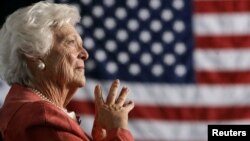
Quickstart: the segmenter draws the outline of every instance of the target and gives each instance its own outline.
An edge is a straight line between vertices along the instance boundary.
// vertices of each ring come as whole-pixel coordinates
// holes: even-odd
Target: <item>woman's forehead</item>
[[[75,27],[71,25],[66,25],[68,26],[62,26],[61,28],[57,29],[54,30],[54,34],[55,34],[57,39],[63,39],[67,37],[72,37],[77,38],[78,33],[75,28]]]

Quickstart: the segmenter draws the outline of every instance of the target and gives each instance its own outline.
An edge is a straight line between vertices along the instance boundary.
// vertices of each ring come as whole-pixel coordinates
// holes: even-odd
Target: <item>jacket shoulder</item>
[[[34,126],[47,126],[55,128],[61,130],[73,130],[74,121],[72,121],[69,118],[62,110],[48,102],[44,101],[36,101],[34,102],[27,102],[21,105],[20,107],[13,116],[9,122],[9,126],[18,126],[24,128],[31,128]]]

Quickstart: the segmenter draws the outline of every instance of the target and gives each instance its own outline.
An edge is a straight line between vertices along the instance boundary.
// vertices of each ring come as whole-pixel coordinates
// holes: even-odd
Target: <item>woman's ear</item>
[[[26,62],[30,61],[29,62],[31,61],[36,62],[34,61],[38,60],[38,58],[33,56],[26,53],[23,53],[22,56],[25,60]]]
[[[45,65],[43,60],[41,58],[32,56],[28,54],[24,53],[26,54],[23,54],[23,58],[24,58],[26,63],[29,68],[33,70],[33,69],[37,70],[38,67],[39,70],[43,70],[45,69]]]

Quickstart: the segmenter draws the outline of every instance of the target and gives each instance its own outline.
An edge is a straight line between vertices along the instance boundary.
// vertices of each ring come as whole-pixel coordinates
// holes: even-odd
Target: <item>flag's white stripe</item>
[[[196,49],[195,53],[194,54],[194,63],[196,70],[215,71],[245,71],[250,70],[250,49],[239,49],[231,50],[225,49],[215,50],[211,50],[205,49],[207,50],[200,49]]]
[[[211,14],[196,14],[193,19],[194,25],[193,24],[194,31],[196,35],[224,35],[222,36],[231,35],[240,35],[249,34],[250,32],[249,23],[250,25],[250,13],[233,13],[221,14],[223,13],[218,14],[218,13],[213,14],[209,13]]]
[[[148,83],[144,84],[140,83],[133,82],[135,83],[130,83],[121,81],[121,86],[128,86],[130,90],[130,94],[129,94],[128,98],[134,101],[138,104],[149,105],[177,106],[225,106],[232,105],[230,106],[237,105],[250,105],[250,85],[190,85],[181,85],[159,84]],[[107,94],[111,81],[97,81],[93,79],[88,78],[87,86],[83,88],[79,89],[73,99],[80,100],[94,100],[94,86],[97,84],[101,84],[103,89],[103,95]],[[6,94],[10,87],[4,84],[1,88],[1,99],[0,106],[3,101]]]
[[[137,104],[150,105],[176,106],[217,106],[238,105],[250,105],[250,85],[198,85],[200,86],[194,85],[177,85],[149,83],[131,83],[121,81],[121,86],[128,86],[130,93],[128,98],[136,102]],[[103,95],[107,94],[111,81],[102,81],[102,82],[87,78],[87,87],[83,88],[78,91],[74,98],[78,100],[94,100],[94,86],[99,83],[103,86]]]
[[[200,86],[192,85],[180,85],[158,84],[148,83],[144,84],[138,83],[130,83],[121,81],[121,85],[129,87],[130,91],[128,98],[134,101],[138,104],[149,105],[177,106],[212,106],[243,105],[250,105],[250,85],[198,85]],[[103,90],[104,96],[107,92],[111,83],[110,81],[98,81],[88,78],[87,86],[78,90],[76,96],[75,94],[74,99],[81,100],[94,100],[94,86],[99,83],[103,86]],[[3,102],[4,98],[7,93],[9,86],[5,85],[0,89],[6,92],[1,93],[1,103]]]
[[[142,140],[164,140],[184,141],[188,141],[192,140],[203,141],[207,140],[207,128],[208,124],[249,124],[249,120],[230,121],[208,122],[179,122],[155,120],[151,120],[135,119],[133,120],[129,120],[129,129],[133,135],[135,139]],[[81,120],[82,122],[81,127],[90,135],[92,128],[93,120],[93,116],[88,116],[84,115],[86,116],[81,116]]]

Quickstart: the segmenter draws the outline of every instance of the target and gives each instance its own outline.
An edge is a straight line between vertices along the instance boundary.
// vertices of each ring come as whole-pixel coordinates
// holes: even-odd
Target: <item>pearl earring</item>
[[[42,70],[45,68],[45,64],[43,62],[39,62],[38,67],[41,71]]]

